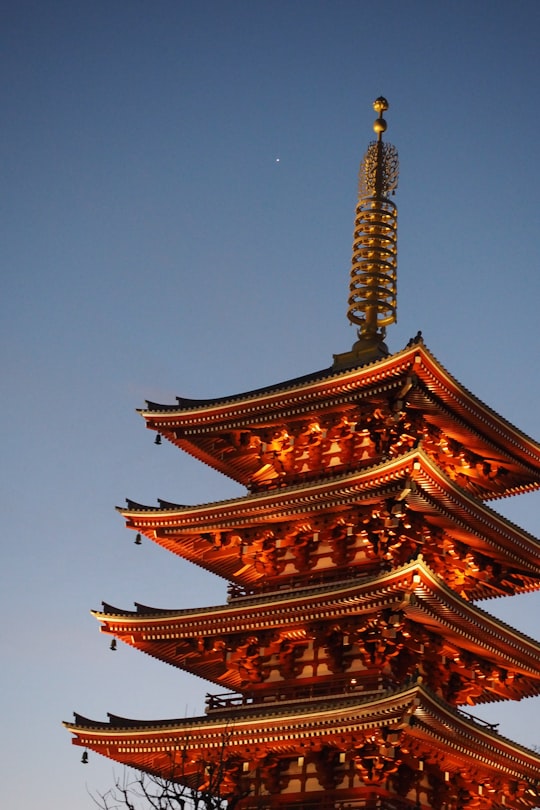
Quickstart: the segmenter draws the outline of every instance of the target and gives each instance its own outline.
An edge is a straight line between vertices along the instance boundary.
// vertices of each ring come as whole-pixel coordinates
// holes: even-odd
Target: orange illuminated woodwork
[[[540,447],[462,388],[419,342],[392,356],[355,369],[325,372],[258,392],[176,409],[153,405],[142,413],[149,426],[204,461],[250,485],[246,496],[193,507],[162,502],[154,508],[130,502],[120,510],[130,528],[228,581],[228,601],[198,610],[162,610],[140,605],[132,613],[107,606],[95,613],[104,633],[213,684],[204,717],[144,723],[111,716],[108,724],[79,718],[69,725],[76,743],[124,763],[204,788],[209,764],[223,768],[222,795],[244,808],[304,806],[312,802],[370,808],[389,800],[393,807],[487,808],[503,805],[519,808],[537,805],[540,756],[513,744],[467,713],[476,704],[535,696],[540,693],[540,645],[480,609],[478,600],[533,591],[540,586],[540,542],[486,505],[486,500],[540,487]]]
[[[421,445],[450,478],[482,500],[535,488],[540,455],[538,445],[485,405],[454,379],[427,349],[421,340],[377,363],[340,372],[332,368],[301,379],[221,400],[201,401],[179,398],[176,407],[149,403],[141,413],[149,429],[154,430],[185,451],[252,490],[282,486],[375,464]]]
[[[307,807],[315,801],[327,808],[338,806],[375,808],[390,799],[392,807],[454,807],[533,806],[538,776],[538,756],[499,736],[492,727],[479,725],[464,714],[451,709],[423,686],[415,685],[398,691],[364,696],[348,695],[283,702],[279,705],[233,706],[196,718],[148,724],[113,716],[105,727],[78,716],[69,727],[76,735],[77,743],[144,771],[159,773],[188,784],[197,782],[203,790],[209,764],[223,768],[222,790],[224,796],[245,795],[240,801],[242,807]]]
[[[110,606],[94,614],[102,624],[102,630],[155,657],[229,689],[237,689],[250,704],[273,699],[278,689],[280,699],[377,691],[390,688],[399,689],[405,682],[421,682],[452,705],[476,703],[535,695],[540,692],[539,644],[508,627],[457,595],[420,559],[372,578],[348,580],[268,594],[230,599],[227,604],[199,610],[170,611],[138,606],[135,612],[118,611]],[[210,705],[220,705],[221,700],[209,701]]]
[[[120,510],[129,528],[226,581],[228,594],[218,606],[165,610],[139,605],[131,612],[105,605],[95,615],[104,633],[212,684],[203,716],[192,718],[142,722],[110,715],[106,724],[77,716],[67,725],[77,744],[114,760],[203,791],[211,789],[235,810],[338,808],[345,810],[487,810],[504,807],[519,810],[540,806],[540,755],[508,740],[468,712],[478,704],[540,695],[540,644],[491,616],[478,601],[540,590],[540,541],[498,514],[487,502],[540,488],[540,446],[480,401],[445,370],[417,336],[402,351],[389,355],[383,342],[384,328],[395,316],[395,210],[383,195],[397,183],[396,153],[383,148],[385,98],[376,100],[378,141],[370,146],[356,220],[350,305],[351,319],[360,325],[359,340],[350,352],[336,356],[332,368],[263,389],[214,400],[178,400],[174,406],[149,403],[141,413],[149,429],[247,488],[245,496],[191,507],[162,501],[155,508],[130,501]],[[222,775],[217,786],[208,776],[218,771]]]

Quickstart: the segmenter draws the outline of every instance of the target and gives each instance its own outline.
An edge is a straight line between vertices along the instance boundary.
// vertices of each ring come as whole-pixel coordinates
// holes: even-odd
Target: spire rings
[[[396,285],[397,279],[397,208],[390,200],[373,197],[360,199],[357,207],[354,233],[350,288],[347,317],[352,322],[360,326],[360,334],[372,333],[395,322],[397,314]]]

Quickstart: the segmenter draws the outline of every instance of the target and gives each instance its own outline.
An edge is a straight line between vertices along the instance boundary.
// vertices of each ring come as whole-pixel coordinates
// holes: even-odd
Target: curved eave
[[[390,358],[347,371],[336,372],[328,369],[261,389],[213,400],[189,400],[178,398],[178,407],[148,403],[152,407],[138,411],[147,422],[162,419],[164,427],[169,424],[174,427],[200,427],[245,418],[251,422],[258,416],[265,420],[273,413],[279,413],[288,409],[295,413],[305,406],[311,406],[344,394],[358,394],[362,389],[374,387],[377,392],[380,384],[397,379],[409,370],[414,355],[405,351],[394,355]]]
[[[173,553],[229,580],[251,583],[258,581],[261,576],[248,564],[240,560],[235,550],[213,550],[209,543],[206,554],[195,544],[201,533],[247,528],[251,526],[300,519],[323,512],[337,512],[356,504],[374,502],[380,499],[399,495],[408,490],[407,500],[411,508],[456,529],[476,547],[534,577],[540,576],[540,542],[468,493],[447,477],[420,448],[379,465],[347,474],[266,492],[256,493],[224,501],[194,506],[172,506],[148,507],[129,502],[129,509],[118,508],[128,527],[137,530]]]
[[[237,673],[228,673],[221,653],[202,653],[189,645],[189,639],[218,637],[274,629],[293,634],[314,622],[320,623],[377,613],[386,608],[403,611],[408,618],[429,628],[459,647],[519,673],[521,677],[512,696],[516,699],[540,694],[540,644],[457,595],[420,560],[363,582],[355,580],[333,585],[306,588],[300,591],[276,592],[262,596],[234,600],[225,605],[175,611],[158,610],[145,607],[136,612],[118,610],[109,606],[103,611],[92,611],[93,615],[101,624],[101,630],[158,659],[231,689],[240,689]],[[502,697],[488,691],[483,700],[498,700]]]
[[[288,706],[280,711],[275,708],[239,709],[232,724],[228,713],[182,720],[142,722],[109,715],[109,723],[92,721],[77,715],[73,723],[65,722],[64,726],[74,735],[72,742],[120,762],[152,772],[171,767],[171,751],[192,760],[219,746],[223,739],[227,738],[227,755],[249,760],[256,751],[296,756],[302,754],[306,741],[319,740],[340,750],[354,747],[362,733],[384,725],[388,730],[402,731],[404,742],[417,742],[418,757],[433,755],[433,741],[436,740],[438,753],[444,755],[445,769],[456,772],[473,761],[480,771],[520,779],[536,779],[540,770],[540,755],[505,738],[448,706],[423,687],[415,686],[362,701],[357,697],[337,700],[327,699]],[[295,736],[291,736],[290,728],[295,728]]]
[[[494,500],[537,490],[540,486],[540,471],[529,463],[525,463],[522,458],[518,458],[506,447],[495,443],[493,437],[487,438],[477,430],[472,431],[462,415],[449,410],[448,406],[440,401],[424,384],[417,384],[408,398],[408,403],[411,408],[421,411],[426,422],[435,426],[447,436],[454,439],[465,447],[468,451],[493,464],[498,464],[504,471],[503,475],[501,471],[489,485],[485,480],[475,480],[474,474],[468,481],[469,488],[481,501]],[[462,469],[461,473],[465,478],[466,472]]]
[[[420,688],[414,687],[396,693],[384,694],[379,698],[344,697],[286,703],[280,706],[259,704],[255,707],[241,707],[236,711],[233,725],[229,713],[213,712],[203,717],[157,721],[137,721],[110,715],[108,723],[90,720],[76,713],[74,723],[64,722],[64,726],[76,736],[73,743],[98,750],[98,745],[144,744],[145,740],[159,744],[160,740],[167,741],[169,750],[174,746],[174,738],[185,740],[185,750],[206,748],[214,737],[222,736],[224,725],[229,729],[228,743],[232,751],[239,746],[263,744],[274,743],[282,750],[284,746],[293,750],[304,739],[309,738],[322,729],[332,734],[354,722],[360,731],[365,723],[368,729],[375,722],[398,722],[404,712],[410,711]],[[293,740],[290,733],[291,725],[298,728]]]
[[[407,497],[409,505],[424,514],[434,516],[436,512],[446,526],[456,526],[473,546],[478,546],[478,540],[485,540],[485,551],[495,552],[495,558],[502,562],[507,562],[522,570],[526,569],[535,577],[540,573],[540,540],[524,530],[473,496],[453,481],[422,451],[416,451],[417,459],[414,463],[413,478],[417,488]]]
[[[218,460],[189,440],[177,439],[176,431],[198,428],[201,432],[208,429],[214,432],[243,424],[252,425],[269,421],[277,415],[310,413],[353,394],[357,397],[362,390],[384,391],[389,383],[393,388],[398,378],[412,374],[453,413],[480,435],[536,471],[540,471],[540,444],[527,435],[480,400],[453,377],[422,342],[410,346],[384,359],[351,370],[336,372],[329,369],[266,388],[214,400],[191,400],[179,399],[177,407],[148,403],[149,407],[139,411],[145,420],[148,428],[158,431],[187,451],[218,468]],[[231,475],[231,470],[222,464],[225,474]]]
[[[540,467],[540,444],[503,417],[477,397],[460,383],[446,369],[425,346],[420,345],[415,360],[414,372],[426,384],[427,388],[439,397],[451,411],[462,416],[466,422],[474,426],[481,435],[485,435],[499,446],[519,458],[526,464],[538,471]]]
[[[268,403],[268,408],[259,403],[254,404],[254,413],[244,407],[237,413],[204,413],[201,423],[190,411],[186,419],[183,414],[169,414],[149,417],[146,411],[141,412],[145,419],[147,428],[156,431],[177,447],[203,463],[245,486],[249,487],[260,466],[258,451],[254,450],[231,452],[231,448],[221,439],[224,433],[266,428],[281,425],[289,420],[302,421],[347,408],[354,408],[364,400],[369,401],[375,398],[385,398],[392,394],[397,397],[404,384],[407,373],[406,368],[387,380],[370,382],[369,387],[358,390],[355,386],[347,385],[336,391],[331,389],[307,393],[283,402],[278,398]]]

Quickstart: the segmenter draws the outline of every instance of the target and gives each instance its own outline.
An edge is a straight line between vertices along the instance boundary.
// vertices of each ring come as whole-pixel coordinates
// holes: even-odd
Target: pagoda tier
[[[448,706],[421,684],[403,689],[361,697],[354,695],[284,702],[280,708],[257,706],[213,710],[203,717],[148,723],[109,715],[109,723],[97,723],[76,715],[75,722],[65,724],[74,735],[74,743],[129,766],[173,779],[204,791],[209,788],[213,774],[219,773],[220,796],[240,810],[265,810],[269,808],[370,808],[457,808],[475,810],[503,807],[521,810],[538,806],[540,795],[540,755],[499,736],[494,728]]]
[[[456,595],[421,559],[373,579],[351,579],[328,585],[233,599],[227,605],[170,612],[138,605],[136,612],[122,612],[105,604],[103,612],[93,612],[105,632],[157,658],[243,695],[241,702],[280,702],[284,699],[395,688],[419,679],[437,694],[453,705],[480,703],[504,699],[519,699],[540,693],[540,645]]]
[[[475,397],[445,370],[420,340],[413,341],[402,351],[368,365],[339,372],[332,368],[268,388],[213,400],[191,400],[179,398],[175,407],[150,403],[141,412],[148,426],[185,451],[251,489],[288,484],[330,473],[335,474],[397,456],[420,444],[454,480],[480,498],[491,499],[540,486],[540,446]]]
[[[172,552],[251,591],[352,575],[372,574],[405,563],[422,553],[429,566],[465,597],[477,599],[529,591],[540,587],[540,542],[495,512],[446,475],[424,449],[416,449],[371,467],[225,501],[190,507],[162,502],[160,507],[148,507],[128,502],[128,509],[120,509],[130,527]]]

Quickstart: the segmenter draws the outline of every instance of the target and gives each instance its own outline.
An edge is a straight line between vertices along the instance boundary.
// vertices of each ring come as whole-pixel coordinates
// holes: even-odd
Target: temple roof
[[[217,638],[271,631],[289,638],[303,638],[314,623],[347,621],[351,623],[386,609],[396,611],[449,641],[453,646],[480,656],[494,666],[509,668],[520,675],[502,694],[496,687],[487,689],[475,702],[532,696],[540,693],[540,644],[460,597],[419,558],[406,566],[360,582],[357,578],[335,583],[233,599],[228,604],[195,609],[163,610],[137,605],[136,611],[120,611],[108,605],[92,614],[101,622],[101,630],[155,657],[231,689],[240,689],[238,672],[228,671],[223,654],[178,644],[184,639]]]
[[[171,757],[178,758],[179,763],[196,763],[201,754],[207,757],[212,750],[218,755],[226,739],[226,755],[242,760],[258,759],[275,751],[280,757],[304,755],[307,743],[314,750],[323,744],[344,752],[362,745],[362,736],[369,733],[371,740],[378,727],[397,734],[396,743],[424,760],[444,758],[444,769],[452,773],[468,772],[473,762],[476,774],[489,778],[497,775],[513,779],[537,780],[540,769],[540,755],[497,734],[493,729],[450,707],[423,686],[416,685],[400,690],[362,697],[355,695],[287,703],[281,707],[260,705],[235,709],[233,724],[229,712],[212,712],[203,717],[156,721],[136,721],[109,714],[109,723],[93,721],[76,714],[74,722],[64,722],[65,727],[74,735],[73,743],[95,751],[124,764],[155,773],[171,773]],[[532,780],[527,806],[535,806],[538,796]]]
[[[286,521],[315,519],[319,514],[343,512],[358,504],[376,502],[382,498],[405,498],[410,509],[423,515],[436,527],[442,527],[451,535],[494,560],[522,573],[528,580],[513,585],[515,592],[526,591],[540,586],[540,541],[472,496],[447,476],[422,449],[416,449],[389,461],[346,474],[277,489],[255,493],[224,501],[193,506],[177,505],[161,501],[158,507],[144,506],[129,500],[127,508],[119,508],[129,527],[145,534],[164,548],[225,578],[241,583],[257,582],[262,577],[246,559],[240,560],[237,546],[228,546],[219,548],[203,538],[210,533],[230,530],[240,533],[248,527],[270,525]],[[486,584],[473,593],[473,599],[496,595]]]
[[[429,411],[429,420],[464,440],[469,448],[475,448],[486,457],[513,459],[527,469],[529,482],[537,488],[540,484],[540,445],[485,404],[454,378],[431,353],[422,342],[413,340],[401,351],[380,360],[351,369],[337,370],[333,367],[277,384],[227,397],[203,400],[195,400],[178,397],[176,405],[164,405],[150,402],[140,412],[149,428],[158,432],[182,449],[241,483],[248,485],[256,469],[254,454],[245,452],[225,453],[218,437],[225,432],[256,429],[293,420],[307,419],[321,413],[336,412],[378,395],[390,393],[394,396],[406,398],[411,407]]]

